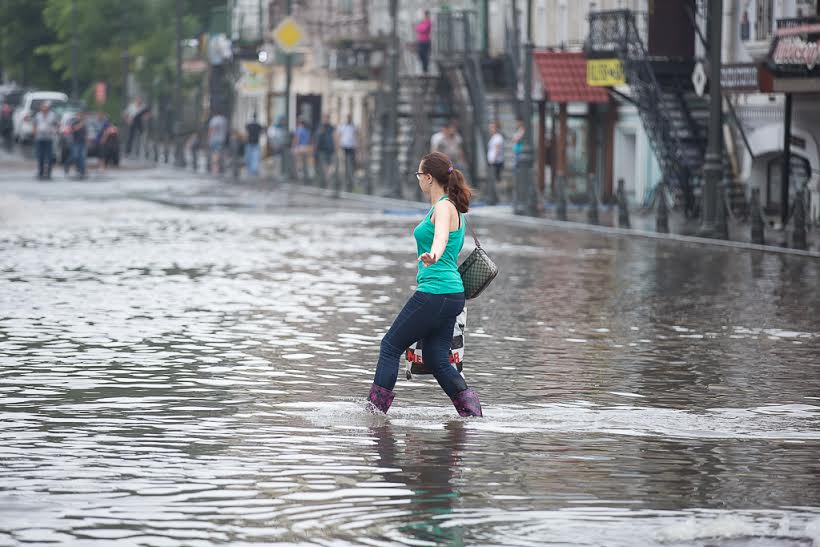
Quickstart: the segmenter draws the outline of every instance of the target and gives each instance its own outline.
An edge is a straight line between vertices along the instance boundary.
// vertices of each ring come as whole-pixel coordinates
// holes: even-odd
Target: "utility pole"
[[[120,4],[121,26],[123,42],[123,46],[122,59],[123,65],[122,100],[121,111],[125,111],[128,106],[129,99],[128,88],[129,58],[128,27],[128,13],[127,8],[129,0],[121,0]]]
[[[291,100],[292,72],[293,56],[288,51],[285,55],[286,78],[285,91],[285,136],[286,142],[283,151],[283,156],[282,166],[285,177],[290,177],[292,173],[292,158],[290,152],[291,148],[290,144],[291,134],[291,110],[290,106]],[[290,17],[292,13],[292,0],[286,0],[286,16]]]
[[[390,197],[401,198],[401,182],[399,177],[397,161],[397,125],[398,91],[399,85],[398,78],[399,48],[397,32],[398,18],[398,0],[390,0],[391,32],[389,40],[388,53],[389,58],[388,65],[388,101],[384,123],[384,143],[382,151],[381,172],[381,179],[387,183],[386,191]]]
[[[182,82],[182,0],[176,0],[175,20],[176,26],[176,67],[174,91],[174,117],[173,122],[175,145],[175,160],[174,165],[178,167],[186,167],[182,137],[182,92],[181,88]]]
[[[72,0],[72,52],[71,56],[72,76],[72,98],[77,101],[78,98],[78,25],[77,4],[77,0]]]
[[[516,174],[516,198],[514,206],[514,214],[536,216],[536,199],[534,193],[534,189],[532,172],[534,151],[532,125],[532,55],[534,47],[532,41],[532,0],[527,0],[526,42],[524,46],[523,71],[523,86],[524,96],[521,111],[524,122],[525,133]]]
[[[708,146],[704,166],[703,211],[701,230],[701,235],[705,237],[716,237],[717,208],[724,206],[718,189],[721,184],[723,167],[722,160],[722,96],[720,78],[721,65],[722,23],[722,0],[709,0],[709,31],[708,35],[709,55],[709,88],[710,112],[708,132]]]

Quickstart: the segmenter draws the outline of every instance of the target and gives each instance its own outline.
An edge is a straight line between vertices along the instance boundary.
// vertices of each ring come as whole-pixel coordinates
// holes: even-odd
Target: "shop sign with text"
[[[622,62],[617,59],[587,59],[587,83],[589,86],[602,87],[608,87],[624,85],[626,81]]]

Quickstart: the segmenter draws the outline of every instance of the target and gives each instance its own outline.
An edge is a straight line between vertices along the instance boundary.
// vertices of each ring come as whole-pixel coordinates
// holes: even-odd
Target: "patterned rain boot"
[[[451,399],[455,408],[460,416],[465,417],[483,417],[482,411],[478,395],[473,389],[467,389],[460,392],[453,397]]]
[[[369,410],[373,411],[377,410],[383,413],[387,412],[393,401],[395,394],[393,391],[377,385],[372,384],[368,398],[369,402],[367,406]]]

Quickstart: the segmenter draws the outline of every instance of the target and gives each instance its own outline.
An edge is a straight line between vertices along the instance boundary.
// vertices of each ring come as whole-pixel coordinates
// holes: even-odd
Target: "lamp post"
[[[175,143],[175,160],[174,165],[178,167],[186,167],[182,137],[182,94],[181,90],[182,78],[182,0],[176,0],[175,20],[176,26],[176,67],[174,91],[174,114],[173,127]]]
[[[534,47],[532,41],[532,0],[527,0],[527,25],[526,42],[524,46],[523,71],[523,78],[524,96],[521,111],[524,122],[525,131],[516,173],[516,197],[514,207],[514,214],[536,216],[536,201],[535,197],[532,172],[534,151],[532,129],[532,60]]]
[[[722,207],[722,197],[718,191],[721,184],[723,166],[721,161],[722,147],[721,139],[722,135],[722,98],[720,78],[721,63],[722,25],[722,0],[709,0],[709,86],[710,114],[708,132],[708,146],[704,166],[703,211],[703,216],[701,228],[701,235],[705,237],[715,237],[719,235],[717,231],[717,218],[718,206]]]
[[[72,52],[71,57],[72,79],[72,98],[76,100],[78,97],[78,32],[77,28],[78,24],[77,3],[76,0],[72,0],[72,24],[73,28],[72,33]]]
[[[285,144],[282,151],[282,164],[283,176],[286,180],[292,176],[292,165],[293,165],[291,153],[291,133],[290,110],[292,79],[292,73],[293,55],[288,51],[285,55],[286,81],[285,84]],[[292,0],[286,0],[286,16],[291,16],[292,12]]]
[[[128,77],[130,60],[129,59],[128,28],[128,13],[127,8],[128,4],[128,0],[121,0],[121,8],[120,12],[121,18],[121,26],[123,43],[122,62],[123,76],[122,89],[122,97],[121,112],[127,109],[129,100],[128,87]],[[123,143],[126,141],[123,139]]]
[[[388,65],[388,82],[389,86],[387,107],[383,125],[384,145],[382,149],[381,176],[382,180],[386,181],[386,192],[390,197],[401,198],[401,185],[399,177],[397,162],[397,116],[399,83],[398,78],[398,56],[399,52],[397,32],[398,16],[398,0],[390,0],[391,31],[388,49],[389,60]]]

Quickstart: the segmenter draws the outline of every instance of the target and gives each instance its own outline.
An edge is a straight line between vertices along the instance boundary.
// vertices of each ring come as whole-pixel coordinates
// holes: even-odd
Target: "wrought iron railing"
[[[637,101],[640,118],[667,182],[683,191],[686,196],[691,196],[691,175],[684,153],[686,149],[679,135],[673,119],[664,107],[665,102],[662,89],[659,84],[652,66],[644,40],[645,28],[641,30],[638,21],[644,18],[629,10],[614,10],[590,13],[589,18],[590,29],[587,45],[588,51],[598,53],[609,53],[618,57],[624,65],[624,70],[633,98]]]

